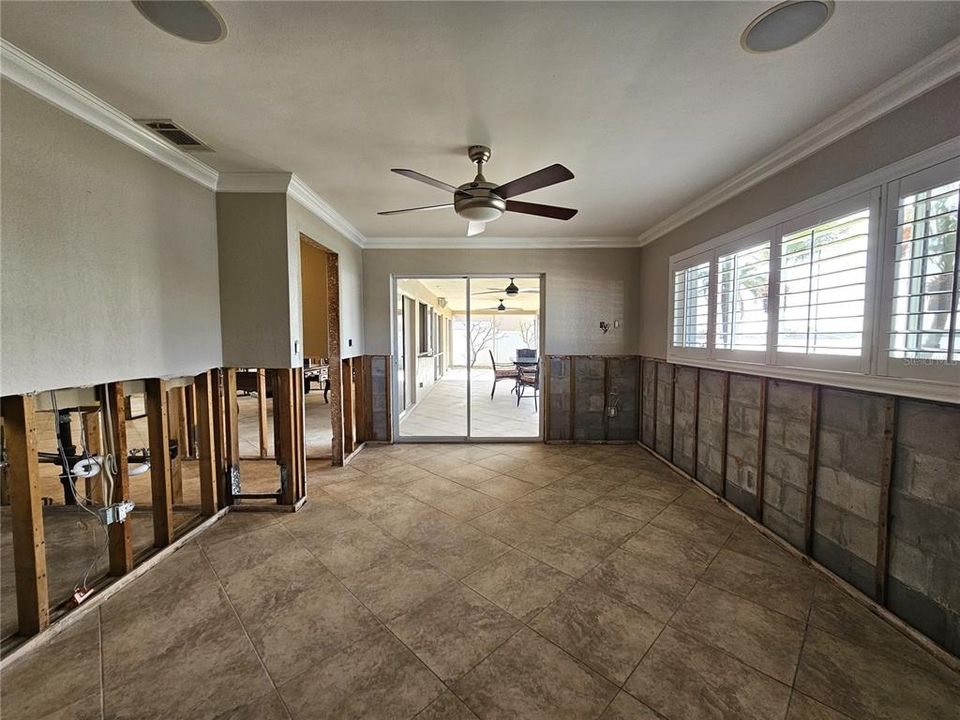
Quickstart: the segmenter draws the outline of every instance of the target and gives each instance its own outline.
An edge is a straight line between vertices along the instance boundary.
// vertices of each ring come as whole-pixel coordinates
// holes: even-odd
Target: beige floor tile
[[[388,555],[404,550],[404,545],[374,525],[369,525],[328,537],[308,547],[317,559],[339,578],[359,573],[369,568]]]
[[[817,578],[813,570],[802,565],[776,566],[723,548],[701,577],[701,582],[726,590],[742,597],[751,599],[761,605],[806,623],[812,601]]]
[[[661,720],[659,716],[648,707],[624,691],[620,691],[600,717],[600,720]]]
[[[579,577],[588,572],[614,551],[615,547],[571,528],[554,524],[519,544],[519,549],[537,559],[573,577]]]
[[[489,564],[464,578],[462,582],[524,622],[528,621],[553,601],[573,582],[573,578],[521,552],[513,550],[499,557]]]
[[[356,574],[343,578],[343,583],[361,602],[382,620],[388,620],[411,609],[453,582],[452,578],[411,550],[404,550],[385,556],[366,569]]]
[[[426,708],[416,716],[416,720],[477,720],[477,716],[450,691],[446,691]]]
[[[453,577],[460,578],[487,564],[494,559],[510,550],[510,546],[470,526],[453,521],[452,525],[428,525],[416,538],[408,540],[409,544],[432,563]]]
[[[457,584],[439,592],[420,605],[388,622],[389,629],[439,677],[448,683],[463,675],[520,629],[523,625],[511,615],[463,585]]]
[[[663,622],[667,622],[681,604],[696,582],[695,576],[688,574],[677,568],[665,566],[662,562],[633,554],[618,549],[582,579],[585,583],[597,587],[609,595],[637,607]]]
[[[279,690],[294,720],[326,719],[349,720],[389,720],[412,717],[436,699],[444,689],[442,683],[406,648],[389,631],[381,630],[351,646],[281,686]]]
[[[561,520],[561,524],[571,527],[612,545],[620,545],[638,530],[644,526],[645,522],[596,505],[592,505],[587,507],[580,509]]]
[[[656,561],[689,575],[696,576],[703,572],[720,549],[719,544],[695,536],[683,535],[657,527],[648,523],[621,546],[623,550],[640,555],[652,561]]]
[[[643,611],[614,599],[594,587],[578,583],[567,590],[530,623],[530,627],[614,683],[622,685],[664,627],[664,624]]]
[[[790,706],[785,720],[848,720],[849,716],[843,714],[795,690],[791,694]]]
[[[726,519],[705,511],[674,504],[666,508],[651,521],[654,526],[720,544],[724,543],[733,531],[738,520],[733,517]]]
[[[81,717],[100,718],[100,632],[98,612],[91,612],[66,629],[37,651],[3,671],[0,681],[4,720],[32,720],[59,716],[65,718]]]
[[[538,489],[513,501],[512,506],[521,510],[534,512],[554,522],[558,522],[572,513],[586,505],[587,501],[574,496],[558,492],[547,487]]]
[[[790,688],[722,652],[667,626],[624,686],[626,690],[668,720],[783,720],[790,694]]]
[[[667,507],[666,501],[651,497],[628,485],[621,485],[610,492],[596,499],[593,504],[634,518],[644,523],[649,522]]]
[[[462,487],[455,492],[426,500],[432,506],[461,520],[470,520],[499,507],[503,504],[501,500],[472,489]]]
[[[495,477],[477,484],[475,488],[479,491],[496,498],[504,502],[509,502],[536,490],[536,486],[532,484],[504,475]]]
[[[872,652],[828,633],[817,627],[813,627],[807,632],[795,685],[797,690],[854,718],[869,718],[873,720],[914,720],[956,717],[960,702],[960,676],[930,658],[925,668],[886,653]]]
[[[523,629],[454,685],[454,692],[481,718],[522,718],[526,720],[573,720],[598,716],[614,696],[618,688],[530,630]]]
[[[793,683],[804,635],[804,623],[796,620],[724,591],[699,583],[670,621],[671,626],[687,634],[724,651],[762,672],[786,684]]]

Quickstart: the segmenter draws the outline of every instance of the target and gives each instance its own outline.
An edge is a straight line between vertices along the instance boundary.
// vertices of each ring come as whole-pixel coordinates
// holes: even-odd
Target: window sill
[[[676,364],[786,380],[831,386],[848,389],[950,403],[960,404],[960,384],[908,378],[899,378],[840,371],[776,366],[746,362],[727,361],[697,357],[689,357],[667,352],[667,362]]]

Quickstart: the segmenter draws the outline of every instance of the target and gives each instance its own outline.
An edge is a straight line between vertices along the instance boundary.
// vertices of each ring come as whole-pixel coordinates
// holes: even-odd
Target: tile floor
[[[534,408],[532,392],[528,389],[518,404],[516,395],[511,392],[513,381],[501,380],[497,385],[494,397],[490,398],[493,376],[491,369],[475,368],[470,371],[471,421],[471,438],[536,438],[540,435],[538,410]],[[451,368],[401,420],[399,433],[404,437],[467,437],[467,372],[465,368]]]
[[[51,718],[444,718],[589,718],[647,720],[749,719],[806,720],[940,719],[959,717],[960,676],[637,447],[513,445],[399,445],[367,449],[347,468],[312,469],[309,476],[310,501],[295,515],[233,513],[1,675],[0,698],[4,720]]]

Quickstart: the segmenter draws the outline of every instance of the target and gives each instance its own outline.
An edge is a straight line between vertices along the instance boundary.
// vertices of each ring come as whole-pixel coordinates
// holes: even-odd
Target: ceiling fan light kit
[[[575,175],[562,165],[555,164],[502,185],[487,181],[483,174],[483,165],[492,157],[490,148],[481,144],[468,147],[468,156],[477,166],[477,173],[473,181],[456,187],[409,169],[391,169],[396,173],[452,193],[454,202],[444,204],[381,212],[377,214],[388,215],[452,208],[461,217],[468,221],[467,237],[472,237],[483,232],[487,223],[498,220],[506,211],[564,220],[568,220],[577,214],[577,210],[568,208],[515,201],[510,200],[512,197],[572,179]]]

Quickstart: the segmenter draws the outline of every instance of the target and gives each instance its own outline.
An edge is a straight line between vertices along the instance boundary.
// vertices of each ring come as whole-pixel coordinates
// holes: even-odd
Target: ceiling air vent
[[[168,119],[138,119],[137,122],[165,139],[172,144],[185,150],[194,151],[213,151],[206,145],[172,120]]]

